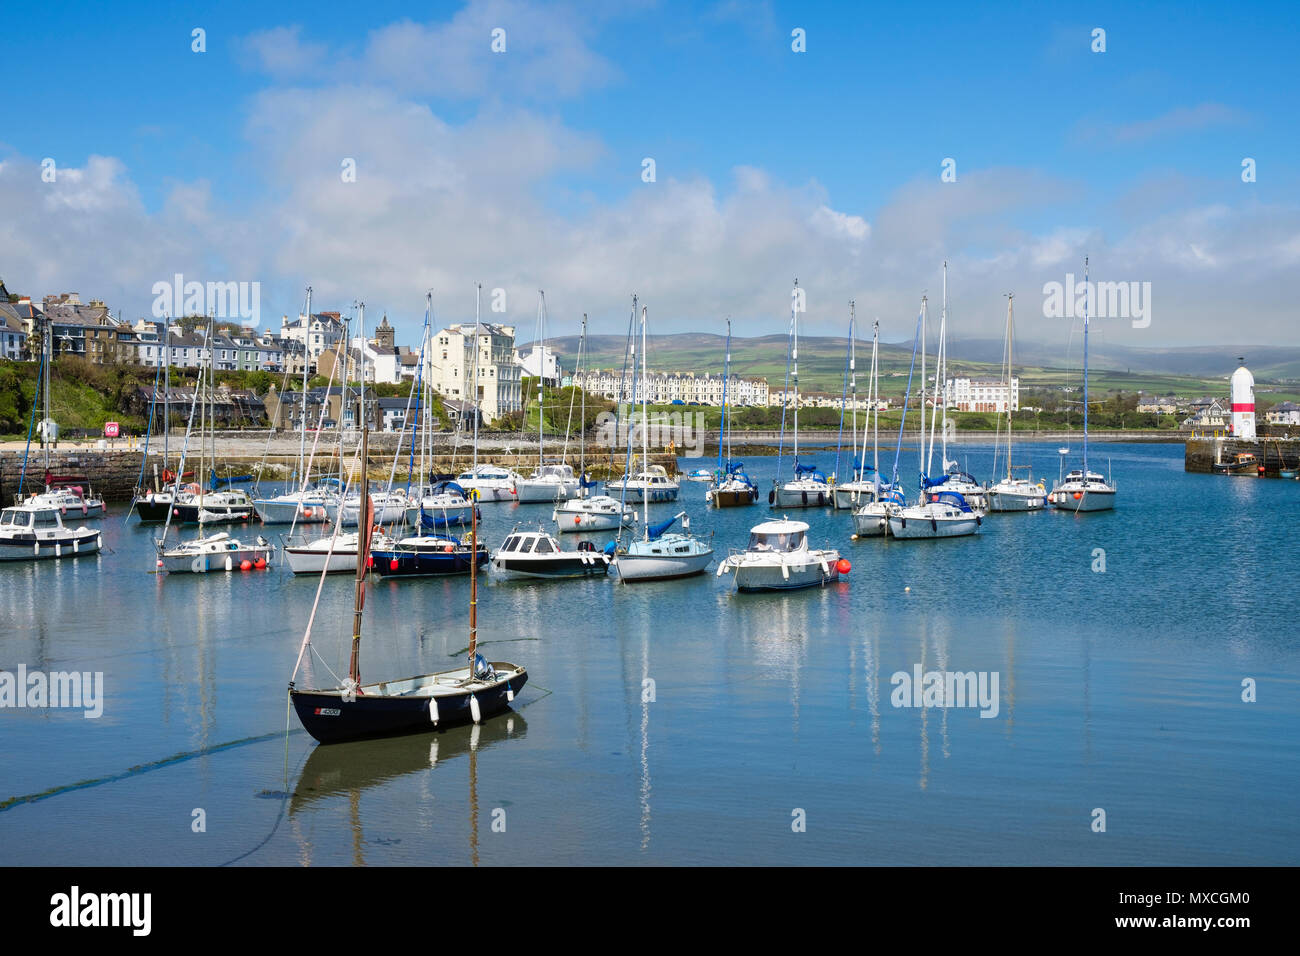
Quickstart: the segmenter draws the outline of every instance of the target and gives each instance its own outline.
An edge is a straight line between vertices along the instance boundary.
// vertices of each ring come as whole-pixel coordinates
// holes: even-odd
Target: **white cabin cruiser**
[[[21,504],[0,510],[0,561],[25,561],[69,557],[97,553],[101,546],[101,532],[82,526],[75,529],[65,527],[59,508]]]
[[[559,504],[554,510],[552,517],[560,534],[607,531],[617,531],[620,527],[636,525],[638,518],[635,508],[606,494],[583,498],[572,498]]]
[[[515,499],[515,483],[524,479],[513,470],[482,463],[457,476],[456,483],[472,495],[477,492],[479,501],[486,502],[508,501]]]
[[[1048,499],[1057,509],[1073,512],[1092,512],[1113,509],[1117,488],[1102,475],[1091,471],[1073,470],[1053,489]]]
[[[747,549],[734,551],[719,564],[717,576],[732,572],[738,591],[788,590],[821,585],[837,580],[840,573],[847,570],[847,561],[842,564],[839,552],[833,549],[810,550],[807,540],[808,524],[783,518],[759,524],[752,529]]]
[[[506,577],[556,578],[598,576],[607,574],[610,558],[588,541],[580,542],[576,551],[564,551],[554,537],[544,531],[523,531],[515,530],[508,535],[501,547],[490,559],[493,570]]]
[[[271,564],[275,548],[260,535],[253,544],[245,545],[239,540],[224,532],[183,542],[171,549],[159,550],[158,570],[170,573],[205,573],[209,571],[263,569]]]
[[[101,518],[105,512],[105,505],[103,499],[85,491],[79,486],[57,486],[48,488],[45,492],[33,494],[26,503],[38,508],[53,508],[59,510],[61,515],[79,515],[83,518]]]
[[[517,478],[514,484],[516,498],[521,503],[552,503],[568,499],[579,491],[579,481],[571,465],[560,463],[541,464],[528,478]]]
[[[639,503],[647,500],[651,503],[659,503],[677,500],[680,484],[669,477],[665,468],[659,465],[651,465],[646,469],[631,476],[624,476],[613,482],[607,482],[607,492],[611,495],[619,495],[627,501]]]

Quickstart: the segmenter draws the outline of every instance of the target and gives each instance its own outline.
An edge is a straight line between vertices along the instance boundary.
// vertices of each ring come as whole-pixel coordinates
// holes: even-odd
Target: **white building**
[[[282,316],[280,338],[284,340],[296,342],[305,347],[309,362],[313,366],[321,354],[336,347],[344,337],[345,329],[340,313],[334,312],[313,313],[310,317],[300,314],[295,320],[289,320],[287,316]]]
[[[562,370],[557,354],[548,347],[533,345],[517,351],[517,361],[525,376],[537,378],[540,374],[547,386],[559,386]]]
[[[650,403],[660,404],[682,403],[720,407],[723,401],[724,384],[722,376],[698,375],[691,373],[651,373],[638,379],[634,388],[632,375],[614,371],[597,369],[575,376],[575,382],[589,392],[615,402],[640,402],[644,393]],[[765,379],[743,379],[734,375],[726,382],[726,400],[729,406],[762,406],[768,403],[768,385]]]
[[[448,326],[430,337],[425,360],[425,381],[446,398],[458,401],[474,401],[474,375],[478,376],[477,403],[484,421],[491,422],[503,415],[522,411],[522,366],[518,364],[514,344],[514,327],[483,322],[478,325],[478,342],[475,348],[475,324],[467,323]]]
[[[1001,380],[958,378],[948,379],[945,385],[944,402],[950,410],[965,412],[1013,412],[1019,410],[1019,380],[1013,376],[1009,386]]]

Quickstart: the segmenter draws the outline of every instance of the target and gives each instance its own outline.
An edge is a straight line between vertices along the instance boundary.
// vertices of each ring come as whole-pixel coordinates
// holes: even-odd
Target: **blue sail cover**
[[[920,476],[920,487],[923,489],[938,487],[947,482],[950,476],[945,474],[937,478],[930,478],[922,473]]]
[[[210,469],[210,478],[209,485],[211,490],[215,491],[223,485],[249,482],[253,481],[253,476],[249,475],[231,476],[220,478],[215,474],[215,469]]]
[[[453,481],[448,480],[440,481],[433,485],[432,489],[432,493],[436,494],[444,492],[459,494],[462,498],[467,497],[465,491],[462,486]]]
[[[677,517],[675,516],[665,521],[648,527],[648,536],[651,541],[659,538],[664,533],[676,522]]]
[[[425,529],[440,529],[465,523],[465,517],[459,513],[449,516],[445,514],[429,514],[421,508],[420,513],[421,526]],[[476,517],[481,519],[481,512],[476,508]]]
[[[900,505],[906,505],[906,499],[904,494],[899,490],[882,486],[878,499],[879,501],[896,503]]]
[[[580,488],[593,488],[597,486],[598,482],[595,480],[589,480],[587,476],[584,475],[579,478]]]
[[[971,513],[972,509],[964,497],[961,493],[947,491],[931,495],[931,502],[950,504],[964,512]]]
[[[736,462],[728,465],[726,471],[728,477],[742,482],[748,486],[756,489],[756,485],[743,470],[744,465],[743,462]]]
[[[827,478],[820,472],[815,464],[800,465],[796,463],[795,468],[795,474],[796,480],[805,476],[819,482],[825,483]]]

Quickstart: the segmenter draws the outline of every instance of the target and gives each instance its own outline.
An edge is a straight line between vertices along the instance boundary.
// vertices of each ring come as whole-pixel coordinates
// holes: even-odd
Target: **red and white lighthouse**
[[[1253,374],[1244,366],[1244,359],[1238,359],[1243,363],[1233,374],[1230,381],[1232,436],[1237,439],[1252,440],[1256,438],[1254,383]]]

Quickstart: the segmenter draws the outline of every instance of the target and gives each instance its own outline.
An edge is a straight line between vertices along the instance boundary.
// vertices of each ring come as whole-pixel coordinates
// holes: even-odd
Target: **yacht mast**
[[[300,451],[298,467],[299,476],[302,489],[306,486],[307,477],[304,471],[306,452],[305,448],[307,409],[306,400],[308,384],[309,354],[312,289],[309,285],[306,289],[306,315],[303,321],[303,377],[302,390],[299,397],[300,413]]]
[[[642,391],[643,420],[642,433],[643,457],[642,455],[643,472],[648,474],[649,470],[648,453],[648,388],[643,386]],[[647,352],[646,354],[647,340],[646,332],[647,312],[646,307],[642,306],[641,312],[642,364],[642,378],[648,383]],[[643,503],[645,540],[649,541],[648,505],[650,496],[650,488],[643,481]]]
[[[478,440],[478,429],[480,413],[479,400],[479,361],[480,303],[482,283],[476,283],[476,316],[474,340],[475,353],[473,383],[474,415],[473,450],[473,468],[477,468]]]
[[[793,320],[793,335],[791,359],[792,363],[792,377],[794,392],[793,430],[793,450],[796,473],[794,477],[798,478],[799,428],[798,350],[798,282],[796,277],[794,284],[796,292]]]
[[[1088,471],[1088,342],[1089,320],[1088,308],[1089,290],[1089,259],[1085,256],[1085,281],[1084,285],[1085,295],[1084,311],[1083,384],[1083,419],[1084,423],[1083,438],[1083,478],[1086,486]]]
[[[1013,346],[1013,305],[1014,293],[1008,293],[1007,338],[1007,368],[1005,381],[1008,425],[1007,446],[1007,480],[1012,481],[1012,464],[1011,460],[1012,440],[1012,400]]]
[[[849,363],[850,385],[850,397],[852,408],[852,447],[853,451],[850,462],[857,458],[856,404],[856,331],[855,302],[850,299],[850,356]],[[859,480],[861,476],[860,471],[858,475],[852,476],[852,480]]]

